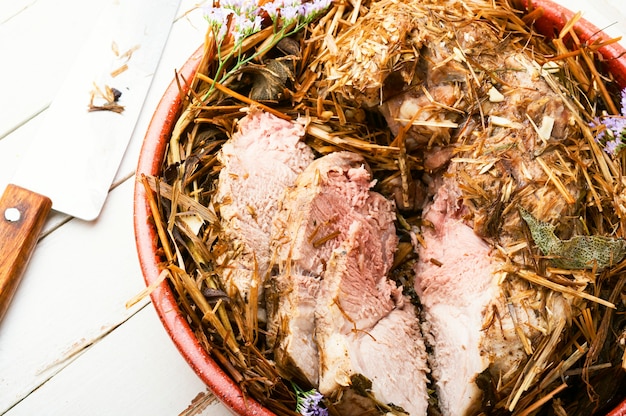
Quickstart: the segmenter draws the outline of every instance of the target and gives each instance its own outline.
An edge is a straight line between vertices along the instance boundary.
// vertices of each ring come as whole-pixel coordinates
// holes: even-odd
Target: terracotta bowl
[[[134,224],[139,260],[146,284],[150,285],[158,279],[160,272],[158,265],[161,259],[157,256],[156,231],[150,220],[151,216],[143,186],[140,182],[141,175],[159,175],[170,135],[179,114],[181,105],[180,93],[176,82],[172,81],[157,107],[147,131],[137,167],[137,181],[134,193]],[[152,302],[166,330],[185,359],[196,373],[223,404],[239,415],[275,415],[250,398],[245,398],[237,385],[204,350],[198,342],[177,304],[174,294],[166,282],[162,282],[151,294]],[[557,33],[573,15],[571,11],[548,0],[533,0],[531,8],[543,8],[543,13],[535,25],[538,31],[549,37]],[[622,88],[626,87],[626,50],[617,43],[604,47],[601,51],[607,62],[607,67]],[[202,58],[203,49],[201,46],[188,60],[179,71],[186,79],[191,79]],[[582,19],[575,28],[582,42],[602,36],[595,26]],[[611,412],[608,416],[626,416],[626,395],[624,401]],[[518,0],[518,4],[528,7],[529,0]]]

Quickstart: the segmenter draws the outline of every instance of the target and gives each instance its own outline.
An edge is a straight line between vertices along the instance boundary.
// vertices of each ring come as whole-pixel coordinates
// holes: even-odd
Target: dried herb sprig
[[[566,240],[559,239],[554,232],[556,227],[551,224],[537,220],[532,214],[522,207],[519,207],[520,216],[525,221],[529,228],[533,239],[543,254],[548,257],[555,266],[566,269],[592,269],[599,272],[620,262],[626,255],[626,240],[619,238],[598,235],[588,236],[576,236]]]
[[[210,6],[205,9],[205,17],[208,22],[216,47],[217,68],[214,77],[216,83],[223,84],[241,68],[248,63],[264,55],[283,39],[297,33],[328,9],[332,0],[314,0],[310,2],[304,2],[300,0],[277,0],[264,4],[259,0],[229,0],[222,1],[220,6]],[[256,48],[251,54],[245,55],[242,47],[245,39],[261,31],[264,27],[264,22],[268,17],[271,22],[272,35],[260,46]],[[210,96],[214,89],[214,83],[206,95]]]
[[[296,411],[301,413],[304,416],[328,416],[329,414],[328,410],[323,402],[324,396],[315,389],[305,391],[293,382],[292,384],[296,394]]]

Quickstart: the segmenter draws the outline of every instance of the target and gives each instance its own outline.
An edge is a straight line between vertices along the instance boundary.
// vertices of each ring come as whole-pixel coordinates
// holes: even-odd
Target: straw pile
[[[308,118],[306,143],[319,155],[347,149],[365,156],[382,191],[395,198],[398,205],[398,228],[406,234],[422,223],[414,183],[430,169],[423,151],[408,150],[403,128],[394,136],[375,107],[387,98],[385,87],[416,83],[424,42],[454,38],[462,27],[474,21],[501,37],[508,46],[531,57],[556,94],[563,96],[575,117],[577,134],[564,142],[541,166],[566,205],[569,223],[575,235],[626,237],[626,202],[624,174],[625,153],[610,158],[595,139],[598,132],[592,122],[601,114],[618,114],[619,89],[604,70],[598,50],[603,43],[580,44],[573,30],[574,20],[551,42],[534,32],[532,23],[542,10],[521,13],[507,1],[379,1],[357,0],[336,3],[318,20],[253,62],[224,82],[216,83],[216,41],[208,34],[204,60],[194,80],[179,79],[190,86],[178,123],[173,131],[161,178],[146,178],[145,185],[155,192],[154,222],[160,227],[160,242],[169,281],[190,324],[205,349],[246,393],[280,415],[295,415],[296,398],[290,380],[283,379],[272,364],[272,352],[266,347],[264,328],[257,320],[257,303],[226,295],[216,259],[227,254],[228,247],[222,243],[218,209],[213,198],[220,167],[216,154],[248,107],[255,105],[289,120],[303,114]],[[575,299],[563,333],[546,333],[543,339],[536,341],[522,374],[497,397],[497,411],[506,414],[505,407],[515,401],[513,414],[574,414],[574,408],[588,414],[612,398],[612,385],[626,369],[624,345],[626,264],[622,262],[603,269],[562,269],[542,259],[529,232],[525,242],[498,248],[511,259],[511,271],[531,284]],[[484,215],[485,190],[472,173],[487,172],[494,162],[493,156],[479,153],[480,144],[460,139],[464,128],[453,120],[439,120],[419,126],[441,134],[431,146],[456,144],[453,160],[466,161],[476,155],[463,188],[476,216]],[[480,63],[459,52],[457,65],[472,81],[473,88],[461,101],[446,107],[480,115],[485,83],[498,75],[485,73]],[[411,244],[402,242],[398,248],[393,275],[410,292],[413,286],[410,270],[415,257]],[[248,53],[272,41],[272,30],[263,30],[245,40],[241,50]],[[568,380],[579,375],[584,383],[569,387]],[[585,191],[574,195],[570,186],[574,183]],[[499,211],[518,209],[513,201]],[[514,190],[498,189],[500,196]]]

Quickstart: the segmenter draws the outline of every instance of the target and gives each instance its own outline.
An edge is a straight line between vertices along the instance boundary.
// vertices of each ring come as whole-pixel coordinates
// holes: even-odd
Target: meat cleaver
[[[71,67],[67,77],[47,111],[41,128],[0,199],[0,321],[4,315],[30,258],[50,209],[87,221],[94,220],[100,212],[136,124],[181,0],[112,0],[107,3]]]

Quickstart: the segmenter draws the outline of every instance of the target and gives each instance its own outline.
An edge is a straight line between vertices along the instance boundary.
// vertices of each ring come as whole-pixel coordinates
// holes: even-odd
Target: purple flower
[[[615,156],[623,146],[623,144],[620,138],[615,138],[617,139],[607,141],[604,145],[604,151],[610,155]]]
[[[280,12],[280,14],[283,20],[285,25],[287,26],[299,20],[301,16],[301,5],[299,1],[291,2],[293,4],[284,4]]]
[[[247,37],[261,30],[262,26],[262,18],[259,16],[255,16],[253,20],[249,17],[244,15],[238,14],[240,15],[234,15],[234,23],[233,25],[234,29],[233,33],[235,45],[240,45],[243,40]]]
[[[612,116],[603,118],[603,123],[607,129],[614,133],[614,136],[620,136],[622,132],[626,129],[626,117],[622,116]]]
[[[237,72],[240,68],[284,38],[298,32],[328,7],[332,0],[312,0],[304,5],[302,0],[274,0],[261,6],[261,0],[219,0],[220,7],[212,6],[205,7],[205,17],[209,24],[209,28],[213,35],[217,46],[218,56],[218,68],[217,73],[223,74],[217,82],[222,82]],[[243,54],[241,48],[245,39],[263,29],[263,17],[266,13],[273,22],[274,36],[270,44],[265,46],[265,50],[249,54]],[[222,56],[220,48],[230,30],[233,41],[233,48],[227,51],[226,56]],[[226,70],[225,65],[231,58],[235,58],[236,62],[230,69]],[[213,86],[206,95],[213,93]]]
[[[596,119],[589,125],[593,128],[604,126],[597,134],[595,139],[597,143],[601,145],[603,149],[603,151],[613,157],[617,156],[626,146],[626,142],[624,141],[626,138],[626,87],[621,93],[621,115],[604,116]]]
[[[324,406],[323,401],[324,396],[314,389],[305,392],[297,386],[294,385],[297,395],[296,411],[301,413],[304,416],[328,416],[328,409]]]
[[[251,10],[258,8],[256,1],[244,0],[220,0],[220,5],[222,8],[229,9],[238,14],[246,14]]]
[[[282,6],[282,2],[279,0],[275,0],[277,1],[270,2],[261,7],[268,15],[273,22],[276,22],[279,16],[280,10]]]
[[[234,14],[232,10],[219,7],[210,6],[206,6],[204,9],[204,16],[207,21],[212,25],[223,25],[227,24],[229,15]]]
[[[204,17],[208,22],[216,41],[219,46],[224,39],[227,33],[228,27],[228,21],[229,17],[233,14],[232,10],[217,7],[209,6],[204,9]]]
[[[309,22],[316,18],[320,14],[328,8],[332,2],[332,0],[313,0],[313,1],[302,4],[301,9],[301,13],[305,21]]]

